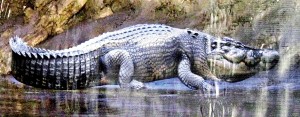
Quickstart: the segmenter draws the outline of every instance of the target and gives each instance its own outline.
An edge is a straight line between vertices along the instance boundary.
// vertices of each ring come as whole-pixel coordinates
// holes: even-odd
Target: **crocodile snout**
[[[279,53],[277,51],[268,49],[265,49],[261,51],[262,54],[260,64],[259,64],[262,69],[265,70],[271,69],[275,66],[276,66],[278,62],[280,57],[279,58]]]

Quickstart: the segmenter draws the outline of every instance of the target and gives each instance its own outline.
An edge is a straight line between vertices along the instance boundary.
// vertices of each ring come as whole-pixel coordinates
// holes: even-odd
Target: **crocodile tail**
[[[61,50],[57,51],[31,47],[29,46],[18,37],[12,37],[9,42],[12,49],[12,74],[16,79],[25,84],[30,85],[35,87],[51,89],[80,89],[96,85],[97,81],[95,80],[100,80],[101,74],[100,75],[101,68],[99,60],[100,55],[100,50],[98,49],[88,52],[82,52],[79,50],[71,50],[73,51]]]

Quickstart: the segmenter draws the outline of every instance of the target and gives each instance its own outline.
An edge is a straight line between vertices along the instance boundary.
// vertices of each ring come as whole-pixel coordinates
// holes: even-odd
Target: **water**
[[[136,91],[134,90],[124,90],[115,85],[95,87],[83,90],[75,90],[71,91],[63,90],[47,90],[25,87],[21,88],[5,80],[1,80],[0,99],[0,114],[9,116],[13,115],[30,116],[34,116],[41,115],[45,116],[80,115],[123,116],[153,116],[157,117],[164,116],[193,116],[216,117],[225,117],[229,116],[236,117],[242,117],[255,116],[259,117],[268,116],[300,116],[300,80],[296,77],[290,77],[297,75],[297,70],[292,70],[286,80],[277,79],[278,75],[274,74],[275,70],[267,72],[262,72],[250,78],[240,82],[234,83],[219,82],[220,91],[219,95],[213,94],[203,94],[199,91],[191,90],[186,87],[176,78],[152,82],[146,84],[150,89]],[[7,80],[10,76],[5,76]]]

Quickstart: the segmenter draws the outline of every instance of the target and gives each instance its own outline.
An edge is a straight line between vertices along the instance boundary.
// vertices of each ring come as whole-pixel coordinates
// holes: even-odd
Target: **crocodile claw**
[[[130,88],[133,89],[139,90],[142,89],[146,88],[144,84],[144,83],[134,80],[133,79],[130,83]]]
[[[214,86],[206,82],[203,82],[201,88],[202,93],[207,94],[215,94],[216,91]]]

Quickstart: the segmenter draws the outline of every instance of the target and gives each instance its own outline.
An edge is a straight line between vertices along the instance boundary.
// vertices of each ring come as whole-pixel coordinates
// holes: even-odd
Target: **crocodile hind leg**
[[[121,88],[128,88],[139,89],[144,87],[144,85],[143,83],[132,79],[132,76],[134,72],[134,65],[131,57],[129,53],[125,50],[113,50],[105,54],[103,61],[107,69],[107,71],[116,71],[118,72],[117,76],[118,78],[118,82]]]
[[[213,91],[214,87],[210,84],[206,82],[205,81],[202,77],[193,73],[192,73],[191,69],[191,65],[190,61],[186,55],[184,55],[179,63],[178,68],[178,75],[180,80],[188,87],[192,89],[199,89],[203,91],[207,91],[209,92]]]

